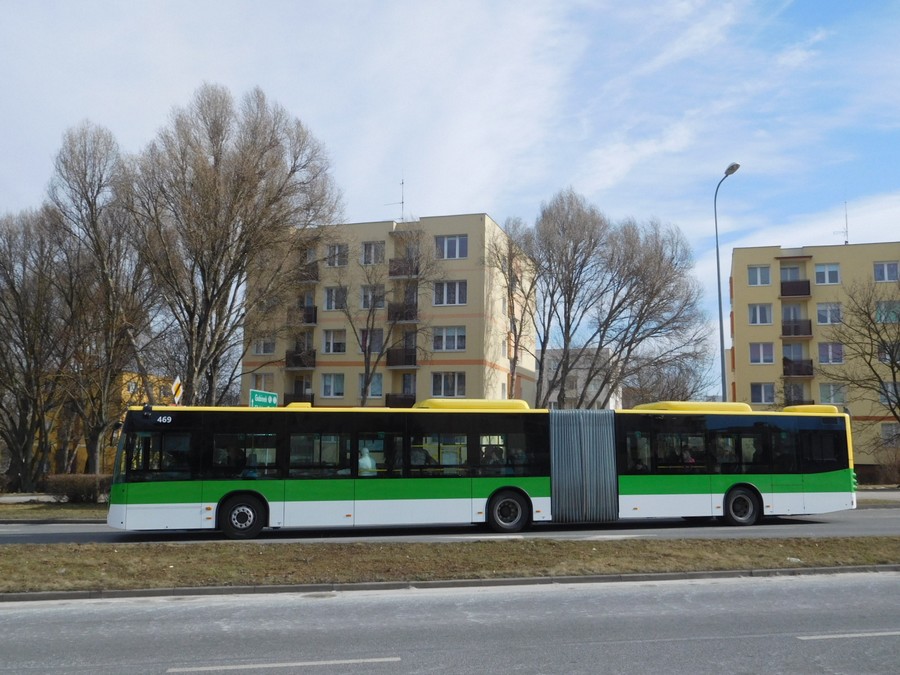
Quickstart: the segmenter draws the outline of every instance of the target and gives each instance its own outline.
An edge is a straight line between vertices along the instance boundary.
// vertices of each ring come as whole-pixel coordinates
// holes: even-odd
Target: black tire
[[[230,498],[222,505],[220,513],[220,529],[228,539],[252,539],[259,535],[265,525],[264,520],[265,510],[262,502],[257,497],[250,495],[240,495]]]
[[[530,506],[527,499],[517,492],[507,490],[499,493],[492,498],[489,505],[487,518],[489,526],[493,531],[500,533],[513,533],[521,531],[526,528],[530,520]]]
[[[724,519],[729,525],[740,526],[746,526],[755,524],[760,520],[762,513],[760,502],[755,492],[747,488],[736,487],[726,495],[724,505]]]

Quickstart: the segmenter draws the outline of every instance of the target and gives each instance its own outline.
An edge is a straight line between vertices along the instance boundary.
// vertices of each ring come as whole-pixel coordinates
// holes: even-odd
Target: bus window
[[[401,476],[403,467],[402,438],[399,434],[379,432],[375,433],[359,433],[357,441],[359,476],[397,477]],[[369,456],[371,463],[364,460],[363,456]]]
[[[272,434],[214,434],[212,477],[225,479],[278,478],[276,458],[276,436]]]
[[[128,481],[191,480],[191,435],[186,433],[174,433],[140,432],[132,435],[128,442],[130,446],[130,461],[128,465]]]
[[[410,460],[410,476],[461,476],[467,474],[467,438],[465,434],[444,433],[415,436],[411,437]]]
[[[350,447],[351,439],[349,434],[292,433],[290,439],[289,476],[301,478],[321,478],[325,477],[350,476]]]

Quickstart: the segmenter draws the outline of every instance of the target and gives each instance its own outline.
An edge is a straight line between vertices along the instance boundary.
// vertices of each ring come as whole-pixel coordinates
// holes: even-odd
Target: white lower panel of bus
[[[619,519],[689,517],[724,516],[724,495],[697,494],[687,495],[619,495]],[[788,493],[762,493],[764,515],[795,515],[831,512],[856,508],[856,493]]]
[[[129,505],[126,511],[126,505],[110,505],[107,520],[108,525],[116,529],[137,530],[186,529],[211,528],[216,527],[214,522],[204,522],[204,510],[202,505],[195,503],[163,504]]]

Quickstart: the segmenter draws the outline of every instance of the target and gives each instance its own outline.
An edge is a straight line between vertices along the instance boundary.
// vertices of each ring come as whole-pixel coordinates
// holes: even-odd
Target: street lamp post
[[[717,276],[718,302],[718,308],[720,347],[721,378],[722,400],[723,402],[727,401],[726,367],[725,356],[724,331],[724,322],[722,312],[722,299],[721,278],[719,244],[717,218],[717,197],[719,188],[724,180],[729,176],[735,173],[741,166],[737,163],[730,163],[726,169],[723,176],[718,183],[714,195],[714,213],[715,233]]]

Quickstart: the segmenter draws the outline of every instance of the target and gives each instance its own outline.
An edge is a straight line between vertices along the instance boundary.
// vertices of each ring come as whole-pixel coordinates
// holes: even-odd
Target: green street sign
[[[278,407],[278,395],[277,393],[251,389],[249,393],[249,403],[251,407]]]

